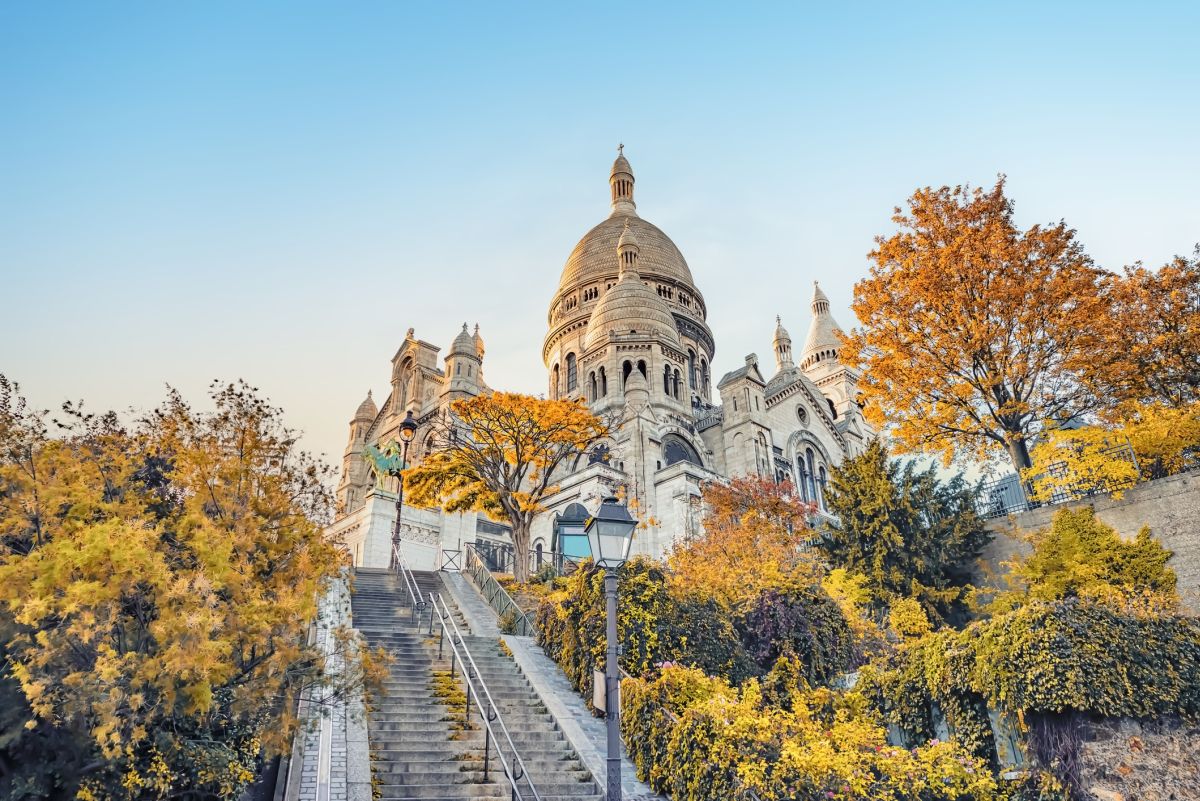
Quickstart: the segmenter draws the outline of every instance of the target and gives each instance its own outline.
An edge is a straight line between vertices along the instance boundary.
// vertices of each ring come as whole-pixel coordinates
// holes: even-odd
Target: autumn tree
[[[702,535],[676,544],[667,558],[677,586],[682,592],[712,597],[730,609],[755,596],[765,588],[780,585],[784,577],[799,570],[812,573],[812,561],[803,548],[814,534],[807,521],[814,507],[801,499],[792,483],[757,476],[733,477],[728,484],[709,482],[701,488],[705,510]]]
[[[1167,608],[1173,608],[1176,601],[1176,574],[1166,563],[1173,554],[1153,538],[1148,527],[1143,527],[1133,540],[1123,540],[1113,528],[1097,518],[1092,508],[1063,509],[1056,513],[1048,528],[1026,535],[1032,551],[1009,564],[1008,583],[1014,586],[1014,591],[1000,594],[993,605],[993,611],[1032,601],[1053,601],[1068,598],[1088,598],[1102,600],[1122,600],[1146,594],[1155,597]]]
[[[1078,378],[1086,332],[1105,316],[1100,274],[1065,223],[1018,229],[1002,177],[991,190],[941,187],[920,189],[909,200],[907,213],[897,207],[893,220],[901,229],[890,237],[877,237],[869,277],[856,284],[853,310],[862,324],[847,338],[844,356],[865,370],[861,383],[870,420],[888,428],[905,449],[940,451],[947,460],[957,456],[989,457],[1002,447],[1018,470],[1031,466],[1026,440],[1046,422],[1071,418],[1095,408],[1095,399]]]
[[[1200,403],[1200,248],[1199,244],[1190,258],[1178,256],[1154,272],[1139,264],[1125,269],[1123,276],[1113,276],[1108,281],[1112,304],[1108,318],[1089,327],[1087,333],[1090,339],[1089,356],[1083,363],[1084,377],[1117,418],[1127,416],[1130,405],[1162,405],[1178,408]]]
[[[864,576],[876,612],[886,609],[896,599],[910,597],[920,601],[931,614],[951,620],[960,614],[975,561],[992,537],[976,510],[976,492],[959,473],[943,482],[932,466],[920,471],[913,462],[892,461],[880,440],[873,441],[864,453],[832,469],[826,499],[833,520],[822,527],[818,547],[833,565]]]
[[[326,468],[296,448],[296,435],[283,425],[281,413],[245,384],[213,385],[213,411],[197,412],[174,390],[162,406],[129,425],[112,413],[95,415],[68,403],[56,421],[26,405],[13,385],[0,376],[0,625],[7,661],[0,683],[18,685],[30,715],[22,725],[47,742],[70,740],[87,748],[78,797],[94,799],[236,799],[253,778],[262,755],[281,752],[296,728],[290,712],[297,694],[327,683],[322,652],[306,643],[319,600],[346,563],[344,552],[321,533],[332,507]],[[359,685],[370,660],[357,664],[320,692],[325,698]],[[37,739],[0,736],[9,747],[35,748]],[[347,652],[355,650],[348,630],[336,635]]]
[[[531,526],[536,515],[545,510],[544,500],[558,491],[554,480],[608,433],[608,427],[581,402],[569,400],[546,400],[514,393],[496,393],[453,401],[448,412],[435,423],[431,435],[431,451],[420,464],[404,472],[405,491],[416,505],[439,506],[448,511],[477,511],[510,526],[515,555],[514,578],[520,582],[528,581]]]

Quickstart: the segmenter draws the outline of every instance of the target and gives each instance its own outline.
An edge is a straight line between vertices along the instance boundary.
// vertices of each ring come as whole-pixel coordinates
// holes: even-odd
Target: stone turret
[[[455,337],[445,358],[444,378],[441,396],[452,400],[459,397],[479,395],[481,386],[482,361],[480,345],[468,330],[468,324],[464,322],[460,333]]]
[[[782,372],[794,367],[792,352],[792,341],[790,335],[782,324],[781,319],[778,315],[773,342],[778,371]]]

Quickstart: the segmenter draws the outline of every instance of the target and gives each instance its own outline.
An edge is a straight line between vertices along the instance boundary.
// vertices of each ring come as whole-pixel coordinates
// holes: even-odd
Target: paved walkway
[[[556,663],[548,657],[532,638],[504,634],[502,638],[512,652],[517,665],[538,694],[588,769],[601,785],[606,774],[607,738],[605,721],[593,716]],[[458,605],[473,632],[481,636],[500,636],[494,613],[470,580],[464,574],[443,572],[442,576],[445,584]],[[627,801],[665,801],[665,797],[655,793],[644,783],[636,779],[635,766],[623,753],[622,782],[623,798]]]
[[[284,798],[290,801],[371,801],[372,791],[365,708],[360,694],[355,692],[351,698],[328,699],[320,696],[321,690],[313,690],[317,694],[302,701],[301,715],[308,727],[295,741]],[[344,666],[344,656],[337,652],[333,631],[338,625],[352,625],[349,589],[344,578],[333,583],[322,601],[317,623],[317,644],[326,654],[330,673],[340,673]]]

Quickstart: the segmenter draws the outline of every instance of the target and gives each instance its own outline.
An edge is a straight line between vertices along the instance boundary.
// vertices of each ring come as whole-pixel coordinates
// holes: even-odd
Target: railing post
[[[443,645],[445,637],[445,628],[444,621],[439,633],[439,647],[438,656],[439,660],[443,658]]]
[[[471,684],[466,667],[464,666],[463,672],[466,688],[466,697],[464,709],[464,728],[469,730],[469,714],[471,699]]]
[[[484,782],[488,782],[489,768],[490,736],[491,733],[490,726],[485,724],[485,736],[484,759]]]

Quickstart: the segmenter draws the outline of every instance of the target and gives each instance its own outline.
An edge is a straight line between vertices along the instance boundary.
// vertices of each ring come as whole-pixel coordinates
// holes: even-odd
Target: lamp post
[[[589,519],[585,528],[595,563],[605,570],[606,630],[605,712],[607,731],[607,770],[606,801],[621,801],[621,748],[620,729],[617,613],[618,569],[627,560],[636,523],[626,506],[613,496],[604,499],[596,514]]]
[[[399,433],[402,444],[401,464],[396,474],[398,480],[396,506],[396,518],[394,526],[392,541],[393,546],[391,560],[393,570],[399,567],[398,560],[401,538],[401,516],[403,505],[403,480],[402,471],[407,467],[407,456],[409,444],[414,438],[418,427],[411,410],[407,410],[405,419],[400,423]]]

